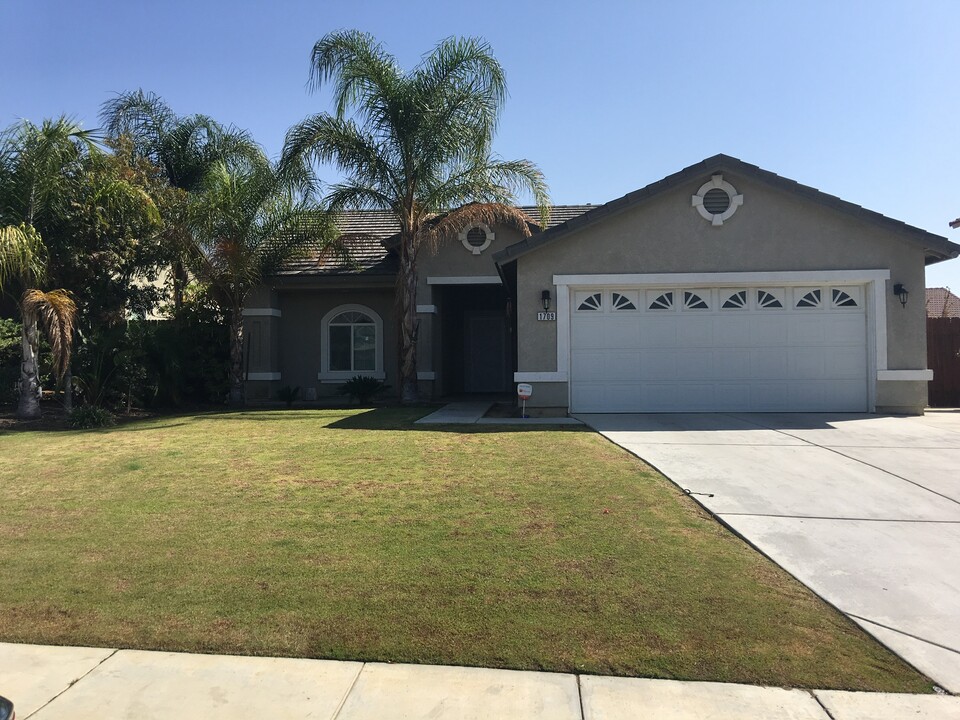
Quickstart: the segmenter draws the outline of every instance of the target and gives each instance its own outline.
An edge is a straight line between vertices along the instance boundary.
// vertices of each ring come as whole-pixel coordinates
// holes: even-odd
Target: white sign
[[[546,312],[542,311],[537,313],[537,321],[556,321],[556,312],[552,311]]]
[[[517,387],[517,393],[520,398],[524,400],[529,399],[532,395],[533,390],[532,385],[525,383],[520,383]]]

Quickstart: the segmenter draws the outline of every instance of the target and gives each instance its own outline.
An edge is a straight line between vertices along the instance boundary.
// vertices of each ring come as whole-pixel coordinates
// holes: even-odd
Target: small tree
[[[84,158],[96,151],[92,135],[62,116],[57,120],[46,120],[40,126],[24,121],[7,129],[0,137],[0,291],[10,292],[13,288],[22,320],[22,355],[17,416],[22,419],[34,419],[40,416],[39,398],[41,389],[38,370],[39,330],[41,324],[50,341],[55,373],[59,382],[69,366],[76,305],[64,289],[42,292],[34,286],[47,280],[48,251],[35,224],[63,212],[69,183],[82,170]]]
[[[191,259],[191,266],[196,275],[208,283],[229,318],[230,332],[230,403],[244,403],[243,310],[249,291],[259,284],[264,276],[277,272],[284,263],[311,247],[320,250],[335,238],[335,228],[327,215],[313,202],[303,173],[288,172],[281,174],[261,152],[240,161],[219,161],[212,166],[191,202],[189,213],[191,235],[195,244]]]

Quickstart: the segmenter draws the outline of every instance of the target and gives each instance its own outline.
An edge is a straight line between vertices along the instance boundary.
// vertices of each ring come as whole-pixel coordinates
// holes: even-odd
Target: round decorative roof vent
[[[460,239],[463,246],[473,254],[478,255],[488,248],[492,242],[495,236],[488,226],[484,224],[478,224],[463,230],[460,234]]]
[[[721,174],[713,175],[710,181],[701,186],[697,193],[692,196],[692,204],[704,219],[709,220],[713,226],[720,226],[734,214],[736,210],[743,202],[743,198],[730,183],[724,181]]]

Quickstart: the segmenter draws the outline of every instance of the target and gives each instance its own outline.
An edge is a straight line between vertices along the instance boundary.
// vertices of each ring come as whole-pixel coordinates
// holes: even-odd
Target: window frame
[[[383,323],[380,315],[368,306],[357,304],[344,304],[335,307],[325,314],[321,323],[321,368],[318,374],[318,380],[326,382],[343,382],[357,375],[373,377],[379,380],[385,380],[383,360],[384,347],[383,342]],[[330,370],[330,357],[332,346],[330,339],[330,333],[331,321],[339,315],[346,312],[360,312],[371,318],[375,329],[375,347],[374,352],[375,370]],[[356,325],[367,325],[367,323],[352,323],[350,324],[336,324],[337,327],[352,327]],[[351,367],[353,367],[355,359],[351,340]]]

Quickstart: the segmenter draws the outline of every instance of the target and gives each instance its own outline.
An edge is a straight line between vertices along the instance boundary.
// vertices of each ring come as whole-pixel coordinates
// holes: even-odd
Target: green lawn
[[[26,642],[467,665],[887,691],[930,691],[929,683],[776,567],[725,530],[656,472],[595,434],[581,429],[507,429],[479,426],[419,429],[410,422],[424,410],[380,409],[371,411],[304,410],[206,414],[145,420],[103,431],[20,431],[0,433],[0,640]]]

